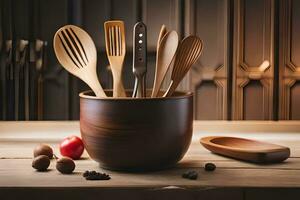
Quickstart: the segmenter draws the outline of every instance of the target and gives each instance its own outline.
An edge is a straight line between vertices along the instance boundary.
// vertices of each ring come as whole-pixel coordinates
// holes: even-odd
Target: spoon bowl
[[[203,48],[203,44],[200,38],[196,36],[189,36],[184,39],[183,39],[178,48],[175,59],[172,73],[171,78],[171,82],[169,87],[167,91],[164,95],[165,96],[171,96],[181,81],[187,73],[192,66],[199,58],[202,52]]]
[[[164,30],[163,28],[159,36],[159,42],[158,40],[159,45],[157,51],[156,63],[156,67],[154,81],[152,93],[151,97],[157,97],[162,83],[165,77],[173,59],[175,55],[177,49],[178,43],[178,35],[176,31],[172,31],[168,32],[162,38],[160,37],[164,34]]]
[[[82,80],[95,92],[96,96],[101,97],[106,97],[106,96],[101,86],[97,76],[96,69],[97,57],[96,48],[92,39],[85,31],[78,27],[73,25],[67,25],[60,28],[55,34],[53,42],[54,50],[57,58],[61,65],[69,72]]]

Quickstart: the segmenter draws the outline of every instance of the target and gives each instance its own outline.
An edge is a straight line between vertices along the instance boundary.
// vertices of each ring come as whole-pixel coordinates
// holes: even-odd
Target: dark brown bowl
[[[87,91],[80,93],[80,123],[81,135],[86,149],[91,158],[99,162],[101,167],[113,170],[140,171],[161,169],[173,166],[184,156],[191,142],[193,125],[193,93],[175,92],[172,97],[162,98],[139,98],[135,99],[129,98],[96,98],[92,92]],[[105,91],[110,97],[112,91]]]

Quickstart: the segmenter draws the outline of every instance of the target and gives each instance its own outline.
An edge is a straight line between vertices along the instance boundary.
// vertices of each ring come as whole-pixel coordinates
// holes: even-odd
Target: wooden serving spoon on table
[[[203,47],[203,46],[202,42],[200,38],[196,36],[189,36],[184,39],[183,39],[178,48],[175,59],[172,73],[171,78],[171,82],[168,89],[167,90],[164,95],[164,97],[171,96],[181,81],[187,73],[192,66],[197,61],[201,54]]]
[[[275,144],[259,141],[242,138],[233,137],[215,136],[210,136],[208,137],[201,138],[200,143],[207,149],[214,153],[233,158],[246,161],[258,163],[264,163],[262,164],[270,163],[281,162],[287,159],[290,155],[290,149],[287,147]]]
[[[152,93],[151,97],[157,97],[162,83],[166,74],[175,55],[177,49],[178,43],[178,35],[176,31],[169,31],[171,32],[166,33],[163,37],[159,43],[159,46],[157,51],[156,64],[155,76],[154,81]],[[159,39],[160,41],[160,36]]]
[[[97,97],[107,97],[103,90],[98,79],[96,71],[97,56],[96,52],[96,48],[93,41],[89,35],[85,31],[78,27],[73,25],[67,25],[60,28],[55,34],[53,42],[54,50],[57,58],[60,63],[67,71],[76,76],[85,82],[93,91]]]
[[[122,81],[122,74],[123,64],[126,52],[125,32],[124,23],[123,21],[108,21],[104,23],[105,34],[106,50],[107,56],[109,61],[113,76],[113,97],[126,97],[126,95],[124,87]]]

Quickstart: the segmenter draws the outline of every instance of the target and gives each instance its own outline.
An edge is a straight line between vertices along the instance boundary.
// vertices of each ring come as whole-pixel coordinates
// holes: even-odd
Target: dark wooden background
[[[300,0],[0,0],[0,107],[0,120],[59,120],[78,119],[79,113],[79,103],[78,92],[87,89],[86,85],[63,70],[56,60],[52,45],[53,35],[58,28],[66,24],[74,24],[83,27],[93,38],[98,50],[98,74],[104,88],[112,88],[112,79],[105,52],[103,25],[104,21],[112,19],[120,19],[125,21],[126,27],[127,53],[124,74],[125,88],[133,88],[132,61],[132,33],[133,25],[138,21],[143,21],[148,27],[148,71],[147,82],[148,86],[152,86],[155,61],[155,51],[157,38],[161,24],[165,24],[169,30],[175,29],[181,38],[191,34],[197,34],[204,42],[204,50],[201,58],[184,80],[180,86],[180,90],[190,90],[195,92],[195,119],[204,120],[296,120],[300,118]],[[259,66],[265,61],[270,63],[263,68]]]

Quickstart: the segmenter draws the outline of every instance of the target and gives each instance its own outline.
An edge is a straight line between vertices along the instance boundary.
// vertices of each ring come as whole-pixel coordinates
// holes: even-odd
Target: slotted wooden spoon
[[[55,34],[53,42],[54,48],[55,53],[57,58],[60,63],[67,71],[76,76],[85,82],[93,91],[97,97],[107,97],[103,90],[98,79],[96,71],[97,56],[96,52],[96,48],[92,39],[85,31],[78,27],[73,25],[67,25],[60,28]]]
[[[106,50],[107,56],[109,61],[113,76],[113,97],[126,97],[126,95],[124,87],[122,81],[122,74],[123,64],[125,56],[126,51],[125,30],[123,21],[108,21],[104,23]]]
[[[189,36],[184,39],[183,39],[178,48],[175,59],[172,73],[171,78],[171,82],[168,89],[167,90],[164,95],[164,97],[169,96],[171,96],[181,81],[192,66],[198,59],[200,57],[203,47],[203,46],[202,42],[200,38],[196,36]]]
[[[157,49],[156,66],[155,75],[152,93],[151,97],[157,97],[162,83],[164,78],[166,74],[175,55],[177,49],[178,43],[178,35],[176,31],[170,31],[164,35],[159,44],[158,51]]]

